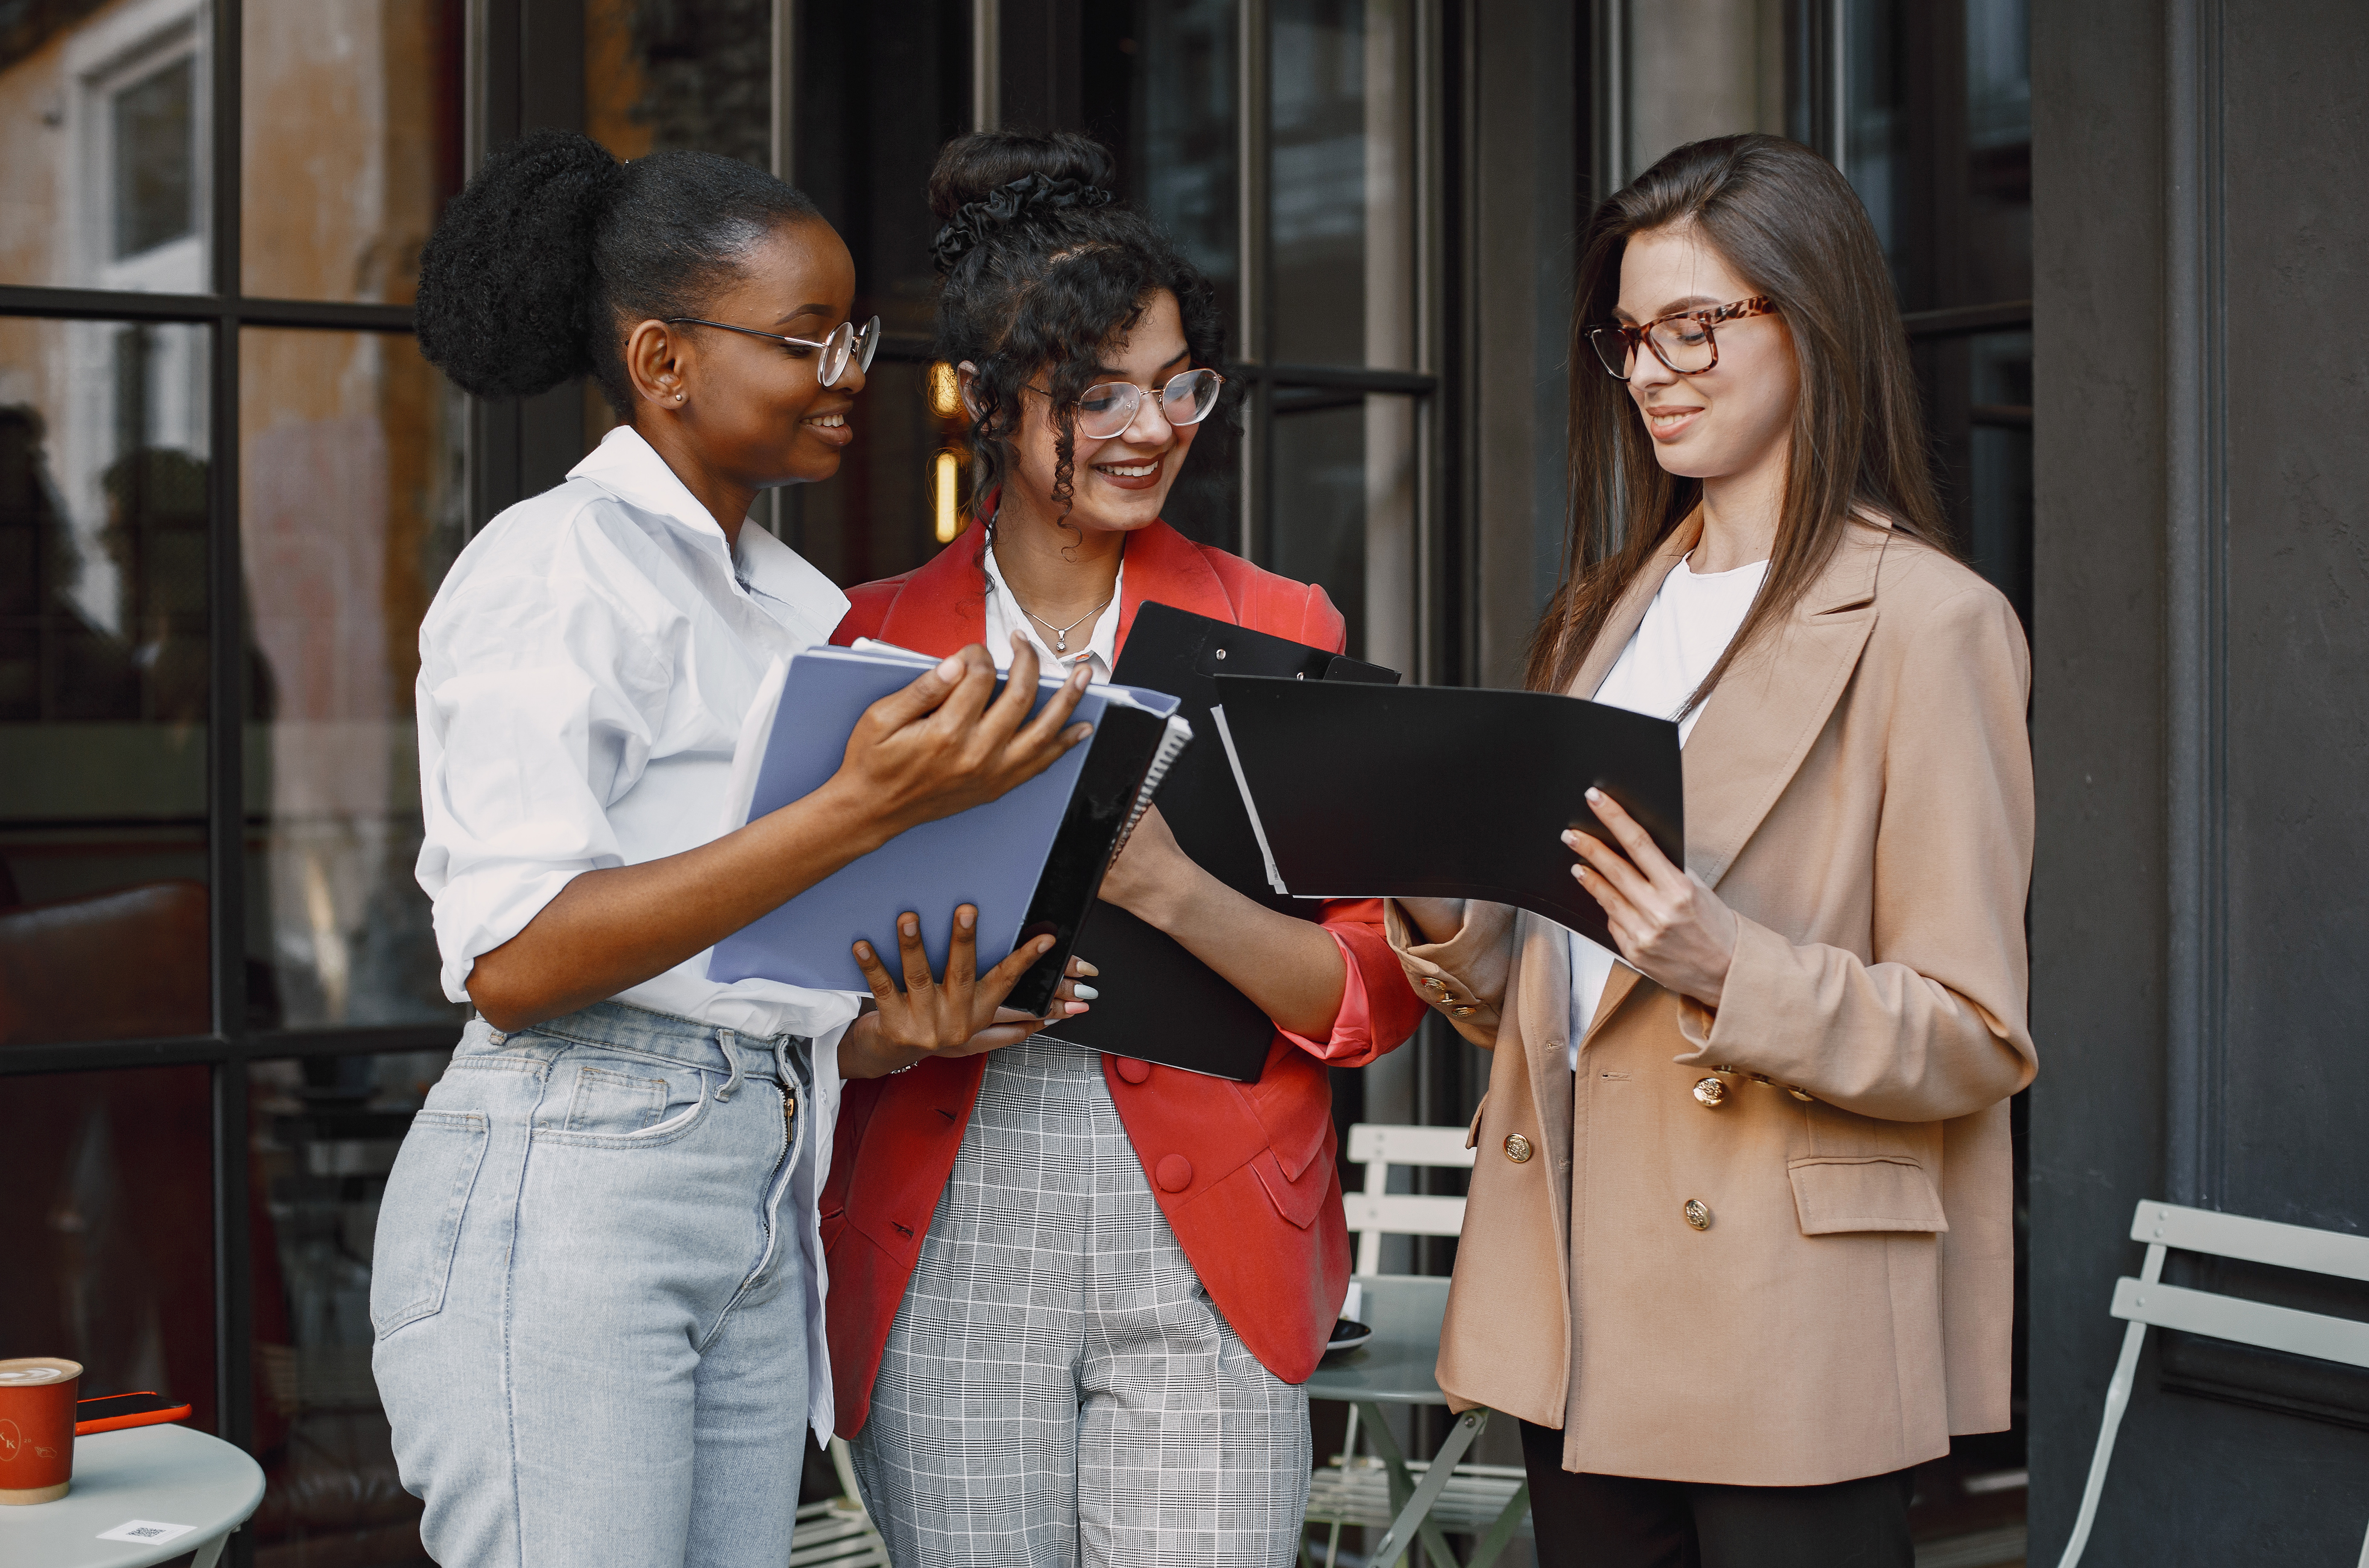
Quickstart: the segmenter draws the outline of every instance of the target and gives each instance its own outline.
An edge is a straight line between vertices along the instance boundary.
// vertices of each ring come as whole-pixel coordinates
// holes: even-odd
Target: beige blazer
[[[1568,937],[1559,925],[1496,905],[1473,904],[1453,940],[1426,945],[1392,903],[1388,930],[1413,983],[1471,1041],[1495,1050],[1437,1369],[1453,1398],[1562,1429],[1568,1471],[1754,1485],[1817,1484],[1889,1471],[1945,1454],[1951,1436],[2008,1425],[2012,1254],[2008,1097],[2033,1078],[2023,921],[2033,832],[2025,639],[2003,596],[1939,552],[1860,522],[1783,629],[1742,656],[1709,700],[1684,751],[1687,862],[1741,917],[1737,951],[1716,1013],[1617,967],[1571,1069]],[[1596,690],[1700,527],[1690,519],[1631,589],[1574,681],[1574,695]]]

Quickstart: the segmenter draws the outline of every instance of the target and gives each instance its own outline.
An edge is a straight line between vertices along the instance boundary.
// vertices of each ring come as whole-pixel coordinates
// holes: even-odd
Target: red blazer
[[[1276,1033],[1260,1082],[1248,1085],[1104,1054],[1108,1087],[1165,1216],[1209,1295],[1246,1346],[1277,1377],[1297,1384],[1316,1368],[1347,1282],[1350,1260],[1337,1172],[1327,1066],[1359,1067],[1409,1037],[1424,1012],[1383,936],[1377,900],[1325,902],[1320,918],[1348,962],[1343,1006],[1327,1040]],[[819,1218],[829,1273],[828,1333],[840,1435],[853,1437],[864,1425],[883,1349],[976,1102],[988,1058],[926,1061],[902,1073],[846,1085]],[[1121,647],[1140,604],[1149,600],[1338,651],[1345,647],[1345,622],[1320,588],[1280,578],[1156,523],[1128,540],[1117,636]],[[940,656],[984,637],[983,528],[975,526],[928,564],[908,575],[856,587],[834,643],[869,636]]]

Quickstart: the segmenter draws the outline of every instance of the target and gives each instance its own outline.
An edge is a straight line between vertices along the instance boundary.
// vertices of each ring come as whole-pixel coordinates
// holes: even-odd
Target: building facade
[[[0,17],[0,1143],[28,1202],[0,1208],[0,1242],[37,1288],[0,1293],[0,1345],[81,1357],[97,1385],[171,1388],[268,1467],[265,1510],[234,1550],[272,1564],[413,1562],[417,1505],[396,1485],[367,1363],[371,1229],[396,1142],[456,1035],[411,862],[420,834],[411,700],[418,618],[470,530],[563,475],[610,420],[586,387],[496,406],[460,396],[417,353],[408,307],[420,245],[476,159],[530,128],[580,127],[623,156],[699,147],[775,169],[808,191],[846,237],[886,338],[841,476],[761,501],[758,517],[843,584],[909,569],[952,538],[966,482],[952,401],[932,363],[927,169],[945,137],[981,125],[1089,131],[1221,292],[1244,418],[1199,440],[1170,514],[1188,532],[1328,589],[1360,654],[1426,682],[1510,685],[1562,559],[1572,265],[1591,202],[1686,140],[1750,129],[1793,136],[1836,160],[1863,198],[1891,259],[1959,543],[2021,612],[2033,640],[2042,845],[2031,914],[2041,1081],[2016,1114],[2028,1193],[2015,1426],[1920,1476],[1918,1528],[1951,1563],[2015,1562],[2047,1559],[2065,1539],[2119,1330],[2105,1311],[2133,1202],[2156,1196],[2358,1233],[2364,991],[2369,584],[2359,464],[2361,330],[2342,293],[2360,265],[2363,13],[2336,0],[2257,9],[2216,0],[18,0]],[[2092,1562],[2328,1560],[2369,1520],[2369,1395],[2329,1371],[2169,1337],[2148,1363]],[[1433,1029],[1335,1087],[1340,1118],[1462,1125],[1486,1076],[1477,1052]],[[1446,1242],[1409,1249],[1390,1265],[1445,1271]],[[2323,1298],[2268,1276],[2238,1285],[2296,1304]]]

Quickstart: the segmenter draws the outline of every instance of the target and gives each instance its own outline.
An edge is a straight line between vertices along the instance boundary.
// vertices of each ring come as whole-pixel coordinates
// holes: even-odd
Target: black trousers
[[[1540,1568],[1914,1568],[1907,1517],[1914,1472],[1907,1470],[1826,1485],[1802,1487],[1759,1487],[1662,1481],[1566,1471],[1562,1469],[1562,1432],[1524,1422],[1520,1427]]]

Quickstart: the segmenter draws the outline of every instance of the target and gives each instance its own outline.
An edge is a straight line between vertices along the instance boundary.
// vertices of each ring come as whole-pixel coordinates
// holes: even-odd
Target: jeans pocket
[[[623,1150],[663,1147],[693,1130],[712,1098],[703,1070],[579,1047],[563,1055],[554,1068],[548,1102],[555,1109],[564,1105],[564,1115],[537,1127],[536,1143]]]
[[[369,1314],[376,1335],[382,1337],[441,1310],[469,1198],[488,1139],[488,1118],[484,1113],[423,1110],[416,1114],[389,1176],[373,1244]]]

